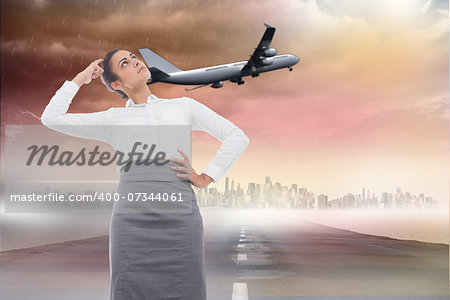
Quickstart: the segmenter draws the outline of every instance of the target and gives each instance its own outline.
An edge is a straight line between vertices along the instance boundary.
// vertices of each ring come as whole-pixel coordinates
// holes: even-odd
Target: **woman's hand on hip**
[[[103,59],[98,59],[94,61],[87,67],[87,68],[78,74],[76,76],[72,81],[76,83],[81,87],[84,84],[89,84],[92,80],[101,76],[104,70],[98,65],[99,63],[103,62]]]
[[[214,180],[211,177],[203,173],[199,175],[193,169],[189,161],[188,157],[182,150],[178,149],[178,151],[183,157],[183,159],[175,158],[171,158],[170,161],[178,163],[183,166],[171,166],[171,169],[186,172],[183,174],[179,174],[181,173],[176,174],[177,177],[182,178],[186,178],[190,180],[194,186],[199,187],[197,188],[202,188],[206,186]]]

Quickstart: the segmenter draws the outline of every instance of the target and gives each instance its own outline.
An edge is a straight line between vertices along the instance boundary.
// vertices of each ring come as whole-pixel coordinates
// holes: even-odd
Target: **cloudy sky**
[[[110,50],[119,48],[138,53],[137,48],[148,47],[180,68],[186,70],[247,59],[257,45],[265,29],[264,22],[277,28],[271,45],[279,52],[295,54],[302,59],[290,73],[287,69],[262,74],[257,78],[245,77],[245,84],[240,86],[227,81],[220,90],[206,87],[189,92],[184,91],[185,86],[160,83],[150,86],[151,92],[163,98],[188,96],[208,106],[244,130],[251,140],[250,146],[227,175],[241,183],[246,191],[248,182],[263,183],[266,175],[286,185],[295,183],[317,194],[324,193],[331,199],[350,193],[361,193],[362,186],[379,196],[384,192],[394,192],[397,186],[414,194],[422,193],[448,204],[449,176],[448,21],[448,2],[440,0],[370,0],[202,1],[147,1],[99,0],[95,1],[34,0],[1,1],[1,77],[2,133],[6,124],[41,124],[38,118],[52,96],[65,80],[70,80],[93,60],[101,58]],[[69,112],[95,112],[125,105],[118,95],[108,92],[98,79],[82,87],[72,102]],[[193,132],[193,167],[199,174],[220,148],[220,142],[203,132]],[[224,179],[216,185],[222,190]]]

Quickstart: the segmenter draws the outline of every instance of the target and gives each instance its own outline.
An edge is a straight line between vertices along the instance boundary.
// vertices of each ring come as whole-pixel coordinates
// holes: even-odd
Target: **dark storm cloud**
[[[136,52],[138,48],[148,47],[183,69],[195,68],[218,63],[223,63],[232,60],[245,60],[250,55],[264,31],[263,21],[258,23],[248,22],[249,11],[257,15],[258,3],[250,1],[247,6],[255,5],[255,9],[239,11],[236,1],[210,3],[206,1],[110,1],[105,0],[91,1],[60,1],[56,0],[14,1],[2,1],[2,54],[3,70],[10,84],[21,79],[32,80],[33,82],[58,81],[69,76],[73,76],[91,61],[104,56],[110,49],[121,48]],[[45,78],[42,73],[48,74],[51,78]]]
[[[45,104],[64,80],[70,80],[93,60],[101,58],[109,51],[115,48],[127,49],[138,54],[137,48],[148,47],[181,69],[198,68],[226,62],[246,60],[258,43],[265,29],[263,23],[268,21],[261,16],[265,6],[257,1],[248,1],[243,5],[236,1],[130,1],[118,0],[76,1],[46,0],[24,1],[9,0],[1,2],[2,10],[1,56],[2,68],[2,103],[5,110],[10,106],[33,111],[36,115],[40,115]],[[102,85],[95,81],[91,86],[82,89],[71,107],[73,112],[85,112],[103,110],[112,105],[123,105],[119,98],[94,85]],[[152,91],[157,92],[160,87],[168,94],[177,87],[170,85],[152,86]],[[94,97],[98,100],[92,102],[85,100]]]
[[[20,1],[5,1],[2,5],[2,23],[7,25],[2,29],[2,41],[29,41],[33,38],[32,42],[27,43],[28,49],[37,43],[40,48],[50,47],[57,40],[76,52],[83,49],[98,49],[100,54],[116,46],[136,49],[150,43],[156,51],[175,53],[182,52],[186,55],[197,54],[200,49],[207,55],[212,52],[214,56],[220,57],[222,53],[236,54],[239,47],[229,42],[232,40],[244,43],[249,39],[249,25],[245,25],[247,13],[240,13],[232,2],[223,2],[209,3],[205,1],[101,1]],[[258,29],[254,44],[265,30],[263,23],[252,25]]]

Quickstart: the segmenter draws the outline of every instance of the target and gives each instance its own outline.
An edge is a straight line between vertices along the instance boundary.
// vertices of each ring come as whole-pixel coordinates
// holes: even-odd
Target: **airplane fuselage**
[[[298,63],[300,59],[296,56],[291,54],[283,54],[274,56],[271,64],[258,67],[256,67],[252,70],[241,71],[243,67],[247,64],[247,61],[241,61],[232,63],[201,68],[185,71],[171,72],[170,76],[157,80],[160,82],[185,85],[195,85],[230,80],[235,81],[245,76],[261,73],[283,68],[289,68]]]

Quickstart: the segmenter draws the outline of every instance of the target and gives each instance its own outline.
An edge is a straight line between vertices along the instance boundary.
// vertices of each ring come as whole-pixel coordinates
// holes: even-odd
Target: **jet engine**
[[[270,65],[273,63],[273,58],[271,57],[265,57],[267,58],[263,58],[262,61],[262,62],[265,66]]]
[[[219,82],[215,82],[210,86],[213,88],[219,88],[223,87],[223,82],[221,81],[217,81]]]
[[[277,52],[278,51],[274,48],[268,48],[270,49],[265,49],[264,52],[264,56],[268,57],[275,56]]]

